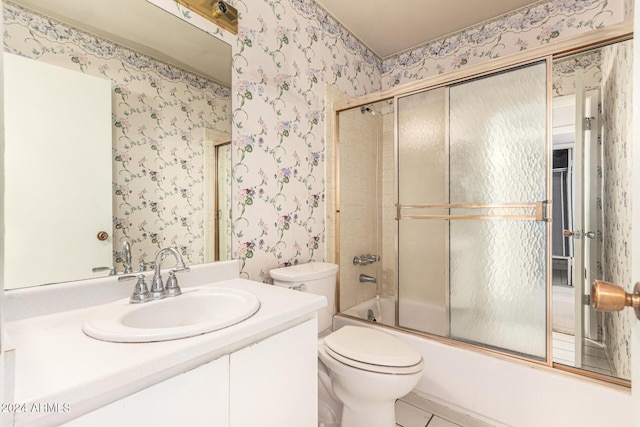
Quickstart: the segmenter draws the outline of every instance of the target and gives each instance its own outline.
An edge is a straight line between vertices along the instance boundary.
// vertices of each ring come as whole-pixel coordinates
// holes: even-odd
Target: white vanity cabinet
[[[266,427],[281,427],[285,426],[306,427],[317,427],[317,371],[317,320],[313,319],[262,341],[256,343],[231,354],[230,363],[230,426],[235,427],[259,426]]]
[[[279,427],[286,426],[317,427],[317,320],[313,318],[192,370],[176,376],[84,415],[65,424],[69,427],[132,426],[177,426],[246,427],[250,426]]]
[[[229,356],[227,355],[199,367],[176,376],[114,402],[64,424],[69,427],[156,426],[190,426],[194,427],[205,426],[229,426],[229,408]]]

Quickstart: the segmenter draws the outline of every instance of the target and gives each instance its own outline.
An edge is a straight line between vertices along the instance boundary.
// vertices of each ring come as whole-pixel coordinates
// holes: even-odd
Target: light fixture
[[[195,12],[205,18],[213,22],[217,25],[234,34],[238,33],[237,9],[230,5],[224,1],[214,0],[175,0],[180,4]]]

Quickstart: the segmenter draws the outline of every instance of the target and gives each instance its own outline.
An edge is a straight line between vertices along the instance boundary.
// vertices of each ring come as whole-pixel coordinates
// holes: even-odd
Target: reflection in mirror
[[[98,233],[111,234],[112,199],[111,194],[112,177],[111,172],[111,86],[108,80],[6,53],[4,59],[5,144],[4,193],[5,211],[5,257],[4,280],[13,287],[25,287],[41,284],[51,280],[64,281],[85,278],[93,267],[111,265],[112,249],[108,238],[98,239]]]
[[[631,139],[631,92],[627,82],[632,81],[632,42],[628,41],[554,60],[553,79],[553,191],[554,195],[553,222],[553,359],[556,363],[630,380],[630,337],[633,312],[600,313],[594,311],[588,303],[591,283],[597,279],[618,283],[631,283],[630,274],[631,259],[627,246],[630,236],[631,204],[627,198],[631,193],[627,155],[630,149],[627,144]]]
[[[79,76],[89,75],[109,82],[111,88],[112,152],[112,229],[106,230],[113,258],[93,267],[115,267],[121,274],[127,255],[121,253],[123,247],[130,246],[132,270],[137,271],[141,263],[151,261],[159,247],[178,246],[188,264],[196,264],[211,260],[206,254],[216,245],[215,227],[207,227],[206,197],[215,196],[216,191],[206,192],[208,168],[216,164],[215,159],[205,159],[207,129],[217,133],[217,142],[231,140],[230,46],[146,1],[117,0],[113,2],[54,0],[46,2],[21,0],[22,6],[6,1],[4,5],[4,51],[32,60],[71,70]],[[52,274],[42,278],[39,284],[68,280]],[[58,253],[51,255],[55,259],[64,251],[65,242],[58,242]],[[55,195],[65,201],[67,189],[60,189]],[[85,177],[78,171],[73,178],[80,183]],[[43,208],[40,213],[49,217],[55,212]],[[85,275],[73,279],[94,277],[90,268]],[[219,52],[221,58],[211,58],[211,52]],[[41,242],[23,242],[36,247]],[[39,265],[40,260],[32,259],[33,265]],[[163,40],[172,44],[163,47]],[[219,158],[228,160],[228,154]]]
[[[229,134],[211,129],[205,129],[205,145],[204,149],[205,161],[205,231],[205,262],[231,260],[231,196],[230,192],[231,186],[231,146]]]

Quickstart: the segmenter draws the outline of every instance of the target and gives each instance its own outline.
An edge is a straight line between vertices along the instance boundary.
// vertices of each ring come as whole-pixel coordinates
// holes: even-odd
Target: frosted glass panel
[[[449,226],[448,221],[440,220],[433,221],[401,221],[399,227],[399,257],[398,261],[399,273],[399,326],[443,336],[449,336],[448,295],[448,252]]]
[[[426,204],[445,203],[447,198],[446,170],[448,162],[447,154],[446,125],[446,102],[447,88],[438,88],[398,99],[398,179],[402,184],[399,188],[399,203],[404,204]]]
[[[530,204],[547,200],[546,179],[546,64],[539,63],[452,86],[426,91],[398,99],[398,192],[401,217],[398,228],[399,326],[450,337],[541,359],[546,359],[546,241],[547,223],[533,220],[538,217],[536,207]],[[478,204],[495,204],[489,208]]]
[[[447,172],[448,166],[447,115],[447,102],[448,88],[438,88],[398,99],[398,196],[401,204],[442,204],[447,202],[448,196]],[[399,283],[398,314],[399,326],[424,332],[447,336],[449,332],[448,302],[448,223],[444,221],[401,221],[399,225],[398,276]],[[448,210],[437,210],[436,214],[447,214]]]
[[[450,297],[451,337],[538,357],[544,359],[546,352],[546,302],[545,223],[530,221],[469,221],[451,221],[450,260]]]
[[[450,203],[498,203],[533,202],[546,200],[546,77],[545,64],[541,63],[455,86],[450,89]],[[455,221],[450,224],[450,304],[451,337],[484,344],[544,359],[546,354],[546,222],[499,220]],[[470,214],[470,211],[451,209],[451,215]]]
[[[450,203],[472,203],[541,201],[545,199],[545,177],[546,93],[545,64],[541,63],[451,87],[450,92]]]

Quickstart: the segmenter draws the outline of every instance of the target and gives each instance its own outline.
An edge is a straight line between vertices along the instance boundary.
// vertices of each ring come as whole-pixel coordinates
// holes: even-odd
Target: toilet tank
[[[338,265],[324,262],[309,262],[311,263],[302,264],[270,270],[270,275],[274,281],[274,285],[310,293],[318,295],[322,295],[326,297],[328,305],[318,311],[318,331],[321,333],[330,330],[332,325],[332,318],[335,313],[335,300],[336,280],[338,269]]]

